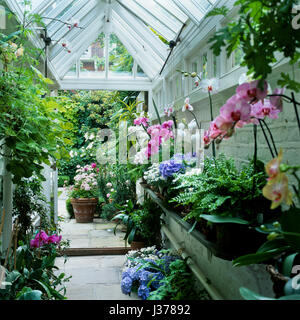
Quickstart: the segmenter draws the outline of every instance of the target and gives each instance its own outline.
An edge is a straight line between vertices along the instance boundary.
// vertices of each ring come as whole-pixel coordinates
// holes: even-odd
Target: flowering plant
[[[99,194],[98,187],[97,178],[97,174],[99,171],[95,162],[90,165],[87,165],[83,167],[82,167],[78,165],[77,168],[76,172],[77,174],[74,178],[75,184],[69,188],[70,194],[69,196],[72,198],[93,198],[98,197],[98,192]]]
[[[122,274],[121,289],[124,294],[130,294],[132,292],[137,292],[138,296],[144,300],[148,298],[151,292],[157,290],[162,285],[161,281],[169,271],[170,264],[179,258],[177,255],[171,254],[167,251],[159,251],[154,247],[147,247],[149,248],[144,248],[139,251],[130,252],[126,257],[125,267]]]
[[[35,238],[30,241],[30,246],[33,248],[39,248],[45,245],[50,244],[59,244],[62,238],[62,236],[59,236],[55,234],[48,236],[46,232],[43,230],[42,230],[36,234]]]

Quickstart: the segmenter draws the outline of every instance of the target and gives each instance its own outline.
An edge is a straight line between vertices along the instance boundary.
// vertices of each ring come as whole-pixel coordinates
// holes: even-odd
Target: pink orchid
[[[172,120],[168,120],[170,121],[167,121],[162,124],[162,128],[165,129],[171,129],[173,127],[174,123]]]
[[[57,244],[61,241],[62,237],[63,236],[58,236],[55,234],[50,236],[49,236],[47,240],[47,243],[52,243]]]
[[[190,99],[187,97],[185,100],[185,104],[182,108],[182,112],[185,112],[186,110],[193,111],[193,106],[190,105]]]
[[[204,132],[204,134],[203,141],[205,146],[209,145],[211,140],[210,139],[210,131],[208,130]]]
[[[282,112],[283,106],[282,97],[280,96],[272,96],[271,95],[270,100],[271,105],[272,105],[281,112]],[[285,88],[276,88],[272,94],[275,95],[280,95],[284,94]]]
[[[275,107],[271,104],[269,100],[264,100],[264,103],[261,102],[263,101],[260,101],[253,105],[252,108],[251,115],[256,118],[259,119],[263,119],[266,117],[268,117],[272,119],[277,119],[280,112],[280,110]]]
[[[164,109],[164,111],[165,115],[169,117],[171,116],[174,111],[174,110],[172,106],[170,106]]]
[[[146,127],[148,126],[149,120],[150,119],[143,117],[141,117],[134,120],[134,125],[144,125]]]
[[[260,80],[256,80],[249,83],[244,83],[238,86],[236,90],[237,95],[242,99],[246,100],[248,102],[254,103],[258,101],[258,100],[262,100],[267,96],[268,90],[268,84],[265,80],[264,82],[264,86],[263,90],[260,89],[258,85]]]
[[[214,121],[211,122],[209,132],[210,130],[210,138],[213,139],[217,138],[217,137],[225,135],[227,131],[228,131],[232,128],[233,124],[233,122],[228,122],[226,119],[219,115],[219,116],[216,117]]]
[[[221,107],[220,111],[220,115],[227,121],[225,122],[237,122],[241,120],[243,121],[247,121],[250,119],[251,111],[251,107],[246,101],[241,99],[236,95],[234,96],[228,100],[225,105]]]

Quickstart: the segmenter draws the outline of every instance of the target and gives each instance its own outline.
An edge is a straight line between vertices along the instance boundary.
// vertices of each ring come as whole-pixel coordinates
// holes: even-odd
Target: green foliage
[[[170,264],[170,269],[167,275],[160,282],[161,286],[156,290],[151,292],[147,300],[195,300],[199,299],[199,295],[195,289],[195,280],[185,260],[178,259]]]
[[[71,199],[69,197],[66,201],[66,209],[69,215],[70,219],[74,218],[75,217],[73,207],[71,203]]]
[[[221,7],[217,7],[208,12],[205,17],[206,18],[214,16],[221,15],[226,16],[229,10],[227,7],[223,6]]]
[[[45,230],[50,230],[54,228],[54,227],[49,220],[48,216],[49,214],[49,208],[43,193],[41,182],[38,178],[34,176],[30,178],[25,178],[21,179],[19,183],[16,187],[14,191],[13,202],[13,217],[18,220],[18,226],[19,230],[18,235],[18,239],[24,241],[27,239],[27,235],[32,231],[32,217],[39,214],[41,227]]]
[[[184,219],[189,219],[193,218],[199,220],[202,215],[216,215],[222,217],[238,218],[246,221],[252,224],[257,224],[257,214],[261,213],[270,214],[269,203],[262,195],[261,190],[265,184],[266,178],[263,164],[259,162],[257,171],[254,175],[253,163],[243,167],[240,171],[236,168],[233,159],[226,159],[225,155],[221,155],[217,158],[205,158],[204,169],[201,174],[189,176],[183,175],[177,175],[176,186],[172,189],[177,191],[177,196],[169,201],[192,207],[191,211]],[[253,190],[253,179],[255,179],[255,187]]]
[[[119,213],[111,220],[119,220],[115,227],[115,232],[118,225],[122,222],[127,228],[126,233],[123,239],[130,244],[133,241],[140,241],[145,242],[145,246],[159,245],[158,236],[160,232],[160,220],[161,212],[160,208],[151,201],[147,199],[142,206],[137,206],[129,200],[126,205],[122,206],[116,206],[120,209]]]
[[[294,64],[300,59],[300,42],[299,31],[293,28],[292,20],[294,16],[291,9],[299,2],[296,0],[288,0],[283,2],[280,0],[260,1],[254,0],[239,0],[235,2],[235,6],[240,6],[237,21],[231,22],[225,27],[218,30],[210,40],[212,44],[213,53],[217,56],[220,55],[222,48],[225,47],[228,56],[239,47],[243,50],[244,55],[242,65],[248,68],[248,74],[253,73],[255,79],[267,79],[267,77],[272,71],[272,65],[278,61],[276,54],[281,53],[283,57],[288,59],[290,64]],[[300,84],[294,79],[290,79],[289,75],[285,74],[281,74],[281,78],[278,82],[279,85],[298,92],[300,89]]]
[[[44,179],[41,173],[42,168],[42,163],[50,164],[49,158],[58,159],[67,155],[65,147],[71,142],[63,136],[67,126],[64,120],[58,111],[62,111],[62,107],[56,102],[55,98],[45,96],[48,92],[47,86],[53,82],[49,79],[46,79],[35,67],[39,63],[33,57],[38,55],[38,50],[26,47],[24,55],[23,52],[23,47],[27,40],[28,30],[21,28],[22,29],[8,36],[0,33],[0,61],[3,65],[0,71],[0,140],[9,148],[6,154],[8,161],[7,168],[13,175],[13,179],[14,183],[19,183],[22,177],[27,178],[35,174],[40,178]]]
[[[68,279],[64,273],[57,274],[55,264],[55,260],[58,255],[58,252],[55,246],[52,244],[42,249],[32,249],[25,245],[18,246],[16,253],[16,269],[6,272],[6,279],[7,284],[4,289],[0,289],[0,300],[61,300],[66,299],[65,296],[66,289],[64,285],[65,282],[69,281],[70,277]]]
[[[61,187],[68,186],[70,182],[70,177],[68,176],[58,176],[58,187]]]

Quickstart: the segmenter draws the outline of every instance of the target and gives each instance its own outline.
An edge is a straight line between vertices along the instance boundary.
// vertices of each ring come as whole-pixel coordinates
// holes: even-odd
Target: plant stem
[[[260,119],[259,118],[259,123],[263,133],[266,141],[268,145],[272,158],[273,158],[275,157],[272,149],[267,136],[264,129]]]
[[[293,91],[291,94],[292,96],[292,100],[293,98],[292,103],[293,103],[296,116],[298,126],[299,130],[300,133],[300,121],[298,112],[297,107],[297,102],[295,101],[295,97]]]
[[[252,197],[253,209],[253,213],[255,212],[255,208],[254,201],[253,202],[254,197],[256,182],[255,176],[257,168],[257,125],[255,124],[253,124],[253,128],[254,142],[254,148],[253,165],[253,176],[252,193]]]
[[[194,113],[190,110],[188,110],[193,116],[196,122],[198,129],[201,130],[201,126],[198,121]]]
[[[210,109],[211,121],[213,121],[213,113],[212,100],[210,91],[208,91],[210,105]],[[212,151],[214,159],[216,156],[215,143],[216,142],[212,141]]]
[[[161,126],[162,122],[161,119],[159,115],[157,107],[153,98],[152,102],[153,100],[153,104],[157,117],[160,124]]]
[[[269,134],[273,145],[274,151],[275,149],[276,156],[278,156],[278,153],[274,139],[270,129],[264,119],[262,121],[268,131]]]

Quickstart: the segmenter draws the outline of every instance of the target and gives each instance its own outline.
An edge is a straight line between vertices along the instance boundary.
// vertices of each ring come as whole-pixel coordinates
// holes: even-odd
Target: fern
[[[255,222],[258,213],[266,212],[270,212],[269,208],[270,206],[269,201],[264,198],[261,191],[266,182],[266,176],[264,170],[264,166],[262,162],[257,162],[257,166],[256,173],[254,173],[254,167],[252,163],[243,167],[240,171],[236,168],[233,158],[226,159],[225,155],[220,155],[218,159],[210,158],[205,158],[204,169],[201,174],[191,176],[180,174],[176,175],[175,181],[176,185],[172,189],[178,194],[169,201],[178,205],[188,206],[192,208],[191,212],[185,216],[185,221],[194,217],[197,221],[201,214],[212,214],[231,217],[238,217],[246,220],[250,222]],[[255,186],[253,190],[253,179],[255,179]]]

